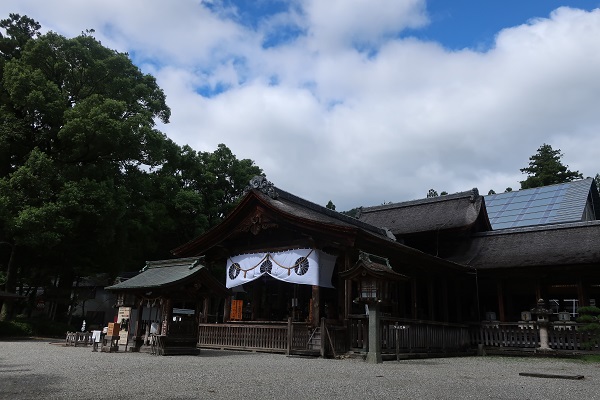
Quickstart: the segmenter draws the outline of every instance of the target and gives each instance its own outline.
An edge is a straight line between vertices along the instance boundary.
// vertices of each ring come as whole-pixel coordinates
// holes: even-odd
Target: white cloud
[[[323,205],[332,199],[338,210],[423,197],[429,188],[452,193],[478,187],[481,193],[519,187],[522,169],[541,144],[548,143],[563,150],[565,163],[589,177],[600,171],[596,153],[600,146],[600,113],[596,112],[600,99],[600,52],[600,9],[589,12],[567,8],[558,9],[548,17],[498,32],[495,46],[484,52],[474,50],[450,51],[438,44],[409,38],[396,38],[397,33],[429,23],[423,1],[299,1],[286,13],[280,13],[258,25],[257,30],[240,25],[232,16],[237,10],[214,11],[195,1],[169,3],[156,1],[104,2],[9,0],[0,4],[0,13],[19,12],[39,20],[45,26],[71,36],[92,26],[105,45],[134,54],[157,79],[173,112],[170,125],[160,127],[177,142],[208,152],[223,142],[240,158],[253,158],[277,186]],[[262,48],[263,39],[284,26],[304,33],[269,48]],[[220,86],[229,89],[212,97],[202,97],[197,89]],[[356,50],[357,39],[377,50],[371,54]]]

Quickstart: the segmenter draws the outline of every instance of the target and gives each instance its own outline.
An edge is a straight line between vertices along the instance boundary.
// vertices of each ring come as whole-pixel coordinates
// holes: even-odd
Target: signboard
[[[234,321],[240,321],[242,320],[243,310],[243,300],[232,300],[231,304],[231,308],[230,319]]]
[[[119,332],[119,344],[126,345],[129,332],[129,322],[131,315],[131,307],[119,307],[117,318],[117,323],[121,324],[122,327]]]

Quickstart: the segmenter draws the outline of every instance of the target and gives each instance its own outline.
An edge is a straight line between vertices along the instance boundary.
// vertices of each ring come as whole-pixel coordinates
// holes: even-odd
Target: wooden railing
[[[380,333],[382,341],[382,353],[431,352],[441,352],[465,350],[470,344],[469,329],[467,325],[453,324],[432,321],[416,320],[388,317],[382,317]],[[368,317],[363,315],[350,315],[348,322],[348,329],[350,333],[349,351],[368,351]]]
[[[303,350],[307,349],[309,334],[308,324],[304,323],[259,323],[246,322],[244,323],[210,324],[200,324],[198,344],[201,347],[263,351],[270,352],[289,353],[295,350]]]
[[[474,345],[481,345],[489,347],[535,348],[540,347],[540,342],[539,327],[534,323],[527,324],[507,323],[499,323],[487,324],[485,323],[471,330],[471,343]],[[548,326],[548,344],[550,348],[557,350],[599,350],[599,345],[598,341],[594,339],[591,333],[579,330],[580,324],[572,324],[568,326],[562,325]]]

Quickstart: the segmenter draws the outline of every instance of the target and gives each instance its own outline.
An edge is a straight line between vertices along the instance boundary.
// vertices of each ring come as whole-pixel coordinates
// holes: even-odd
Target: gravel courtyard
[[[479,357],[392,361],[377,365],[370,365],[355,359],[340,360],[293,357],[269,354],[211,350],[203,350],[199,356],[181,356],[161,357],[143,353],[110,353],[92,352],[90,347],[66,347],[59,343],[37,340],[33,341],[0,341],[0,399],[295,399],[553,399],[600,399],[600,363],[585,363],[580,361],[534,358]],[[520,372],[532,372],[569,375],[585,375],[583,380],[550,379],[518,376]]]

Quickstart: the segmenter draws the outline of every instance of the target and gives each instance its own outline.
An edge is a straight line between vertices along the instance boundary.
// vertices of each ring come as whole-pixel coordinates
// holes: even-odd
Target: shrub
[[[583,324],[585,324],[578,329],[583,332],[588,332],[590,335],[590,340],[582,344],[584,348],[589,349],[593,349],[597,346],[600,341],[600,308],[593,306],[585,306],[578,309],[579,316],[576,321]]]

